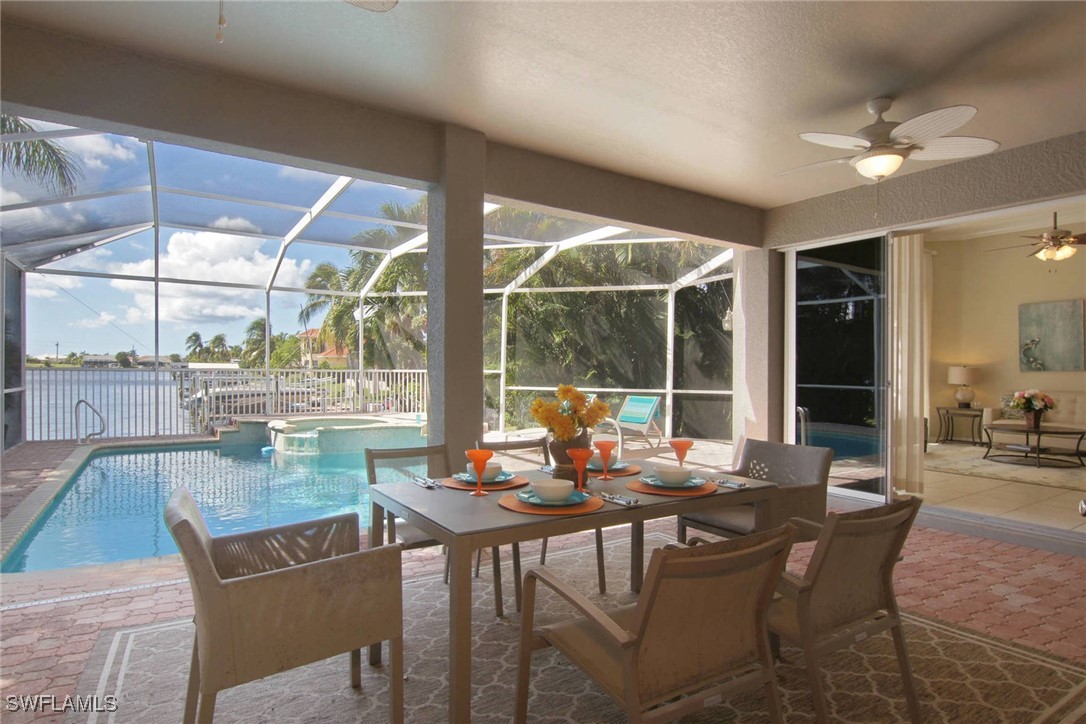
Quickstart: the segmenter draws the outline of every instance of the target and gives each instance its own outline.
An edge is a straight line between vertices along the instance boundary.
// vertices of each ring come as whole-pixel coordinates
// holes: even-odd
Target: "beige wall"
[[[929,243],[926,248],[936,251],[933,261],[933,304],[931,350],[931,406],[955,406],[954,387],[946,383],[947,366],[962,364],[980,367],[980,380],[974,387],[977,394],[974,405],[982,407],[997,407],[1000,393],[1038,387],[1046,392],[1069,391],[1086,391],[1086,372],[1020,372],[1018,360],[1018,305],[1028,303],[1086,298],[1086,248],[1070,259],[1060,262],[1043,262],[1026,256],[1028,248],[986,251],[1030,242],[1015,234],[960,241]],[[1084,230],[1081,225],[1072,225],[1071,230],[1079,234]],[[928,419],[937,420],[932,408]]]

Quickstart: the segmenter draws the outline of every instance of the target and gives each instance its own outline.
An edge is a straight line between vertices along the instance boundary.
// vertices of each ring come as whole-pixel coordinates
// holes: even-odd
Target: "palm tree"
[[[418,297],[367,297],[367,307],[363,310],[367,360],[382,366],[421,366],[425,353],[424,335],[426,312],[425,299]],[[352,353],[358,348],[357,298],[316,294],[309,294],[298,318],[306,329],[314,316],[325,313],[318,339],[326,347],[336,347]],[[307,288],[334,291],[359,292],[380,263],[382,256],[362,251],[353,251],[351,265],[341,269],[330,263],[320,264],[306,281]],[[425,254],[405,254],[390,262],[374,287],[375,293],[425,289]],[[420,232],[416,229],[390,225],[369,230],[355,237],[364,245],[377,248],[392,248],[417,236]],[[428,200],[424,197],[407,208],[397,203],[385,203],[380,213],[389,220],[426,224]]]
[[[254,320],[247,326],[240,356],[245,366],[251,368],[263,367],[265,360],[265,318],[261,317]]]
[[[9,172],[21,175],[38,182],[59,194],[70,195],[75,192],[77,179],[82,178],[83,173],[75,156],[61,146],[52,141],[42,139],[36,140],[4,142],[0,154],[0,167]],[[27,133],[34,133],[39,130],[28,122],[20,118],[4,114],[0,116],[0,131],[3,135]]]
[[[225,334],[217,334],[208,342],[207,346],[208,356],[211,361],[224,362],[229,361],[230,349]]]
[[[195,331],[186,338],[187,359],[190,361],[200,361],[205,355],[205,346],[201,334]]]

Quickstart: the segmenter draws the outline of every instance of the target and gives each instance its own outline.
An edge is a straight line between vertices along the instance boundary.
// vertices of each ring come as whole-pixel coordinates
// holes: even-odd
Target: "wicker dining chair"
[[[778,586],[779,596],[770,607],[769,624],[775,650],[779,648],[778,637],[786,638],[802,647],[818,722],[829,721],[818,662],[822,656],[889,629],[894,643],[910,718],[914,722],[923,721],[907,655],[901,620],[893,588],[893,570],[921,504],[920,497],[911,497],[888,505],[846,513],[829,513],[823,525],[794,518],[792,523],[807,531],[807,537],[818,539],[803,577],[785,573]]]
[[[479,449],[488,449],[503,453],[536,450],[541,451],[543,461],[545,466],[550,466],[552,461],[550,455],[547,436],[536,438],[500,442],[479,440],[476,444]],[[601,594],[606,594],[606,577],[602,529],[596,528],[595,534],[598,586]],[[514,566],[516,606],[519,612],[522,607],[522,585],[520,569],[519,544],[513,544],[513,558]],[[548,548],[548,538],[543,538],[541,544],[540,565],[545,565]]]
[[[688,526],[724,537],[740,536],[777,527],[795,516],[820,523],[825,520],[828,478],[833,456],[832,448],[803,446],[757,440],[747,439],[743,443],[738,463],[735,469],[722,472],[725,476],[729,474],[776,483],[778,487],[775,514],[771,519],[763,506],[752,504],[739,505],[703,512],[690,513],[679,516],[677,537],[682,542],[686,541]],[[801,529],[799,540],[811,540]]]
[[[373,486],[381,483],[377,461],[411,461],[426,460],[428,475],[449,477],[452,473],[448,449],[445,444],[417,447],[379,449],[369,448],[364,449],[368,479]],[[388,541],[400,543],[405,550],[410,550],[440,545],[441,543],[413,525],[397,518],[388,511],[386,521]],[[495,545],[492,549],[493,561],[495,611],[498,618],[504,615],[503,597],[499,553],[499,549]],[[410,480],[414,473],[405,466],[398,471],[400,480]],[[519,551],[514,547],[514,569],[519,570]],[[448,560],[446,556],[445,580],[448,581]]]
[[[531,656],[534,651],[554,646],[590,677],[623,709],[628,722],[672,721],[739,692],[763,687],[771,720],[783,721],[767,627],[767,610],[790,551],[795,527],[786,525],[774,530],[738,539],[696,546],[654,550],[638,603],[604,612],[544,567],[527,571],[516,692],[515,722],[527,721]],[[541,583],[575,607],[581,616],[538,627],[534,623],[537,583]]]
[[[212,537],[198,508],[186,487],[176,487],[165,508],[164,518],[188,572],[194,607],[195,632],[183,722],[211,723],[219,691],[344,653],[350,653],[351,686],[361,687],[361,647],[388,640],[390,644],[389,688],[391,699],[390,721],[403,722],[403,635],[401,550],[398,544],[360,551],[359,514],[353,513],[244,533]]]

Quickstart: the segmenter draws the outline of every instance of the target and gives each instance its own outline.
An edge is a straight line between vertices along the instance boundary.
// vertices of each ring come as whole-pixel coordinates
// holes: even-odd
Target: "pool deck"
[[[1086,579],[1086,557],[1006,542],[996,529],[975,536],[957,532],[929,523],[922,510],[895,576],[900,605],[911,612],[1045,651],[1086,665],[1086,607],[1082,606],[1082,581]],[[191,596],[185,570],[177,555],[128,562],[37,573],[0,574],[0,695],[73,694],[96,639],[110,629],[176,620],[192,615]],[[37,443],[20,447],[3,457],[3,501],[5,516],[28,496],[76,451],[74,443]],[[439,547],[404,553],[404,579],[440,572],[444,563]],[[697,466],[726,466],[731,460],[730,446],[698,442],[687,459]],[[632,444],[625,457],[674,462],[672,450]],[[551,539],[551,550],[591,544],[591,532]],[[789,568],[800,571],[810,554],[812,543],[795,546]],[[674,520],[660,520],[646,525],[646,530],[674,534]],[[526,566],[535,561],[539,545],[530,543],[521,547]],[[831,509],[846,509],[853,504],[831,496]],[[63,721],[64,714],[40,715],[34,721]],[[4,722],[29,721],[21,715],[5,713]],[[614,528],[604,533],[609,538],[629,534]],[[507,619],[516,624],[516,613],[507,613]],[[510,611],[512,591],[506,593]]]

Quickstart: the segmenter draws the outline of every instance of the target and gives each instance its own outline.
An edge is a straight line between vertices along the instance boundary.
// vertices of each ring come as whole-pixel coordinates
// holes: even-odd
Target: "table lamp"
[[[960,366],[950,366],[948,369],[948,384],[959,385],[955,395],[959,408],[970,408],[971,404],[975,397],[975,391],[969,385],[973,384],[977,381],[979,369],[962,365]]]

